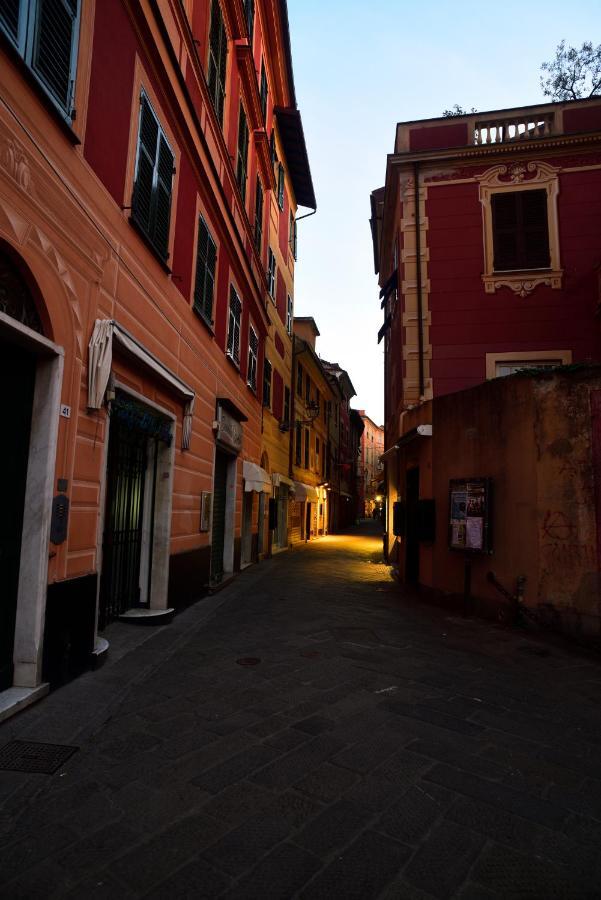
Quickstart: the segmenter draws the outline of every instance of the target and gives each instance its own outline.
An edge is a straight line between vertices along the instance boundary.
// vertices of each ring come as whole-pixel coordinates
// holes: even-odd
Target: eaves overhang
[[[287,167],[297,204],[312,209],[316,209],[316,201],[300,112],[297,108],[279,106],[274,109],[277,121],[280,139],[283,146]]]

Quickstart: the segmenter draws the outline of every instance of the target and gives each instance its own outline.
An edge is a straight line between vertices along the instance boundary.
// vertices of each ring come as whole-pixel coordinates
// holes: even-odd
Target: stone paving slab
[[[115,652],[103,669],[87,674],[0,726],[0,745],[14,738],[75,744],[80,750],[52,777],[0,771],[0,896],[10,898],[206,898],[427,900],[434,897],[598,897],[601,880],[601,664],[594,657],[542,636],[446,614],[403,592],[379,559],[380,538],[370,525],[344,536],[327,538],[249,569],[218,595],[189,608],[165,628],[144,631],[121,625],[111,626]],[[242,657],[258,657],[261,663],[251,669],[236,664]]]

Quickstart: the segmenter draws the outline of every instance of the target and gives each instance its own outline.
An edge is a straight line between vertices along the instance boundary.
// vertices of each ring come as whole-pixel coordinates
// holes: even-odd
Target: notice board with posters
[[[450,479],[449,520],[449,549],[454,550],[468,551],[475,553],[492,553],[491,532],[491,478],[472,478],[470,479]]]

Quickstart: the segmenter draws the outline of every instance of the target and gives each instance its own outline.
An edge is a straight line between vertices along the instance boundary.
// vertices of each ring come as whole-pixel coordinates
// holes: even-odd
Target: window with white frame
[[[552,369],[562,365],[561,359],[547,359],[545,360],[523,360],[511,362],[509,361],[497,362],[495,366],[495,373],[497,377],[501,377],[513,374],[519,371],[527,369]]]
[[[538,351],[514,351],[486,354],[486,375],[487,379],[507,376],[524,369],[552,369],[560,366],[572,364],[572,350],[553,349]]]
[[[75,112],[73,108],[77,55],[80,7],[80,0],[0,0],[0,28],[65,118],[72,121]]]
[[[132,218],[149,240],[152,245],[163,260],[167,260],[169,255],[168,250],[171,212],[172,190],[175,157],[164,132],[146,94],[142,91],[140,101],[140,110],[138,140],[134,187],[132,202]]]
[[[277,276],[276,269],[276,258],[270,246],[268,253],[268,267],[267,271],[268,289],[269,294],[275,303],[276,293],[276,280]]]
[[[246,191],[248,158],[249,134],[247,119],[242,103],[240,103],[239,112],[238,142],[237,147],[237,160],[236,175],[237,181],[243,200],[246,198]]]
[[[258,350],[259,343],[257,335],[252,325],[249,328],[248,360],[247,371],[247,383],[251,390],[256,393],[257,385]]]
[[[293,327],[293,303],[292,299],[289,294],[287,297],[287,316],[286,327],[288,335],[292,335]]]
[[[241,323],[242,303],[233,285],[230,288],[230,298],[228,322],[227,346],[226,351],[227,354],[238,366],[240,361],[240,343]]]

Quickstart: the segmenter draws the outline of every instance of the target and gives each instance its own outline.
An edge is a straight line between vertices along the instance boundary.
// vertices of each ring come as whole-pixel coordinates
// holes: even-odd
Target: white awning
[[[317,502],[319,498],[315,487],[296,481],[294,482],[295,500],[301,502],[307,500],[310,502]]]
[[[285,484],[294,489],[295,482],[287,476],[280,473],[275,473],[272,475],[272,479],[274,487],[277,487],[281,484]]]
[[[114,320],[97,319],[89,343],[88,390],[88,409],[98,409],[102,406],[112,367],[113,344],[114,340],[132,356],[149,369],[173,390],[182,400],[184,407],[182,438],[182,449],[189,449],[192,427],[192,418],[194,406],[195,392],[168,368],[121,325]]]
[[[270,477],[268,473],[258,465],[244,459],[243,464],[244,492],[250,492],[254,491],[260,493],[266,493],[271,494],[272,489],[272,485]]]

